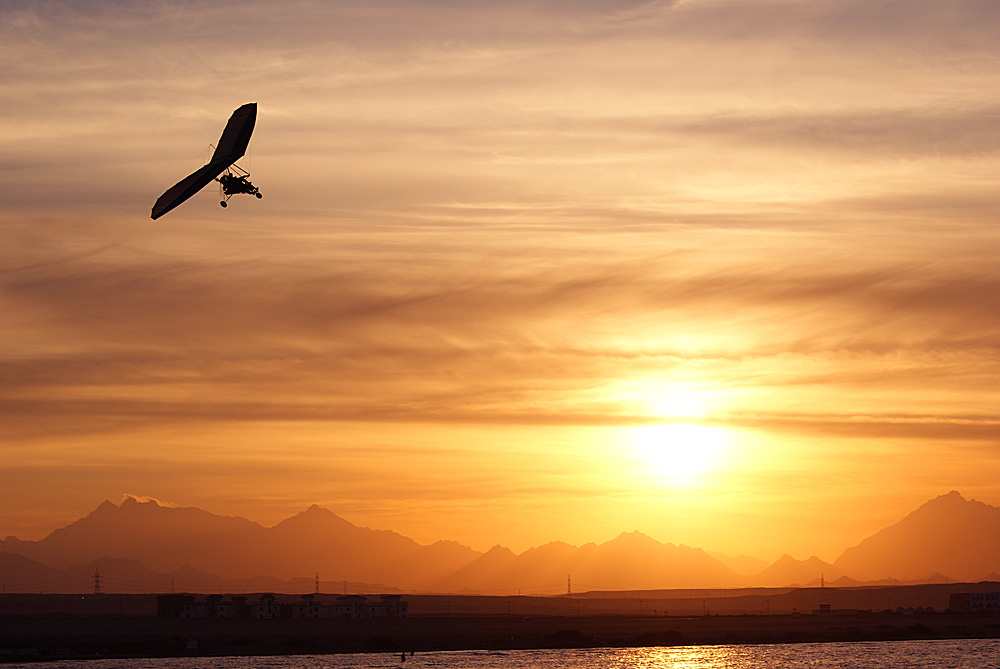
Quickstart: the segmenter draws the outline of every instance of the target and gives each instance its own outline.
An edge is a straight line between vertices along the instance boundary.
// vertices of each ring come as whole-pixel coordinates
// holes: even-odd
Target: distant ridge
[[[893,578],[910,580],[953,579],[966,581],[986,579],[1000,570],[1000,509],[974,500],[966,500],[955,490],[925,503],[897,523],[880,531],[847,550],[833,564],[846,572],[866,580]]]
[[[742,578],[716,559],[700,549],[661,543],[637,531],[622,534],[610,541],[599,545],[592,543],[577,547],[561,542],[554,542],[537,547],[518,555],[498,546],[458,572],[436,584],[437,588],[443,591],[473,588],[479,591],[508,593],[519,588],[526,590],[559,588],[571,574],[577,590],[626,590],[648,588],[721,587],[737,587]]]
[[[454,571],[480,555],[474,550],[445,542],[426,547],[396,533],[359,527],[315,505],[269,529],[243,518],[219,516],[196,508],[172,507],[128,497],[118,506],[106,500],[86,517],[57,530],[36,543],[9,538],[0,543],[0,551],[22,555],[44,565],[62,569],[78,564],[92,562],[105,557],[135,559],[154,571],[168,573],[186,564],[228,579],[287,579],[320,573],[325,578],[340,581],[379,583],[382,575],[394,574],[393,582],[407,588],[420,587],[427,575],[437,576]]]
[[[814,556],[802,561],[785,554],[771,566],[747,557],[733,558],[686,546],[660,542],[637,531],[625,532],[606,543],[577,546],[555,541],[517,554],[499,545],[483,553],[449,540],[424,546],[396,532],[357,526],[316,504],[269,528],[240,517],[220,516],[194,507],[174,507],[144,498],[127,497],[119,506],[106,500],[89,514],[35,542],[10,537],[0,542],[0,580],[11,585],[88,578],[86,570],[109,569],[108,576],[159,587],[171,579],[238,588],[295,582],[307,588],[317,574],[323,582],[419,592],[473,592],[485,594],[554,594],[595,590],[639,590],[681,588],[783,587],[793,585],[892,585],[997,580],[1000,573],[1000,508],[967,500],[954,491],[925,503],[904,518],[847,550],[831,565]],[[750,574],[746,570],[767,565]]]
[[[802,561],[785,554],[769,567],[754,575],[752,581],[755,586],[819,585],[823,582],[831,582],[837,579],[848,578],[843,570],[821,560],[817,556],[812,556],[807,560]]]

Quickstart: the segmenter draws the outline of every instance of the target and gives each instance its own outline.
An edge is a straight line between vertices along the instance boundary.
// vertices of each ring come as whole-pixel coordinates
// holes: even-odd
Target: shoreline
[[[950,595],[959,592],[997,592],[1000,583],[983,582],[975,584],[945,584],[883,588],[813,588],[675,591],[597,592],[555,597],[463,595],[406,595],[410,617],[334,619],[158,618],[156,594],[0,594],[0,663],[72,659],[291,655],[469,650],[500,650],[867,641],[1000,638],[1000,613],[946,612]],[[277,600],[288,604],[300,600],[302,595],[279,594]],[[336,600],[337,594],[320,594],[318,600]],[[817,612],[824,603],[830,612]]]
[[[47,615],[31,616],[0,616],[0,663],[84,659],[287,655],[316,654],[425,652],[459,650],[500,650],[795,643],[974,638],[1000,638],[1000,615],[976,613],[928,613],[909,615],[882,612],[847,615],[712,615],[695,617],[598,615],[572,616],[419,615],[404,619],[304,620],[226,620]]]

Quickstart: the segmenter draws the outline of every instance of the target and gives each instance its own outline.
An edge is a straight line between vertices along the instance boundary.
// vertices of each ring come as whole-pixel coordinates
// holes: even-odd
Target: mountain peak
[[[490,548],[485,555],[493,557],[501,556],[506,557],[514,557],[515,555],[512,550],[499,544],[497,544]]]
[[[900,522],[906,522],[908,518],[920,517],[936,518],[938,522],[949,524],[956,518],[983,513],[985,511],[996,508],[975,500],[965,498],[958,492],[953,490],[928,501],[909,514],[907,519]]]
[[[820,584],[824,578],[829,582],[845,575],[843,570],[822,560],[814,555],[805,560],[799,560],[788,554],[784,554],[770,566],[753,576],[755,585],[770,586],[787,586],[793,584]]]
[[[953,490],[929,501],[925,504],[941,504],[945,503],[952,504],[966,503],[968,501],[957,491]]]
[[[113,522],[113,519],[118,516],[119,506],[107,499],[101,503],[92,511],[83,518],[76,521],[72,524],[78,523],[85,520],[90,520],[100,522]]]
[[[301,522],[330,523],[338,523],[344,526],[357,527],[328,509],[312,503],[309,507],[293,516],[282,521],[279,525],[284,524]]]
[[[108,505],[107,510],[116,510],[126,513],[135,513],[139,512],[152,513],[156,513],[162,510],[171,510],[180,508],[177,505],[147,496],[125,493],[119,506],[115,507],[116,506],[108,501],[100,506]],[[200,509],[190,508],[200,511]]]
[[[356,530],[360,529],[332,512],[314,504],[307,508],[277,523],[272,529],[281,531],[300,532],[325,532],[336,528],[340,530]]]
[[[634,530],[630,532],[625,531],[618,535],[613,541],[656,541],[638,530]]]

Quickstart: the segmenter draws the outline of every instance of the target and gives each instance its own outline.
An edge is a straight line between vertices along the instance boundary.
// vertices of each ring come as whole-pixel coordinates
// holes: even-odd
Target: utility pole
[[[567,595],[571,595],[571,584],[570,575],[567,575]]]
[[[98,595],[102,594],[101,581],[101,577],[99,572],[99,568],[95,567],[95,573],[93,577],[94,585],[94,594]]]
[[[316,572],[315,581],[315,588],[314,592],[315,594],[319,594],[320,590],[318,571]]]

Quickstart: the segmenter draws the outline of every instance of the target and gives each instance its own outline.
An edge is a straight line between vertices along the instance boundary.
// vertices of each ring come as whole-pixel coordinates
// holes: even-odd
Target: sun
[[[634,449],[642,466],[659,478],[679,487],[692,487],[698,485],[705,476],[721,466],[728,443],[727,432],[715,427],[691,423],[667,423],[632,428],[631,435]]]

